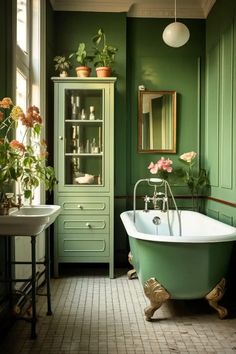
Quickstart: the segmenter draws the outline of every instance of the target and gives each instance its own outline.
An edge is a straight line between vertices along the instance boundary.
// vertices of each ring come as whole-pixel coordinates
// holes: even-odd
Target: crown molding
[[[202,0],[202,7],[205,19],[206,18],[207,18],[209,13],[210,13],[211,10],[216,1],[217,0]]]
[[[52,7],[55,11],[65,11],[110,12],[126,12],[128,17],[160,18],[174,18],[174,0],[121,0],[114,2],[114,0],[106,0],[102,1],[98,0],[50,0]],[[177,5],[177,18],[202,19],[206,19],[216,0],[178,0]]]
[[[75,11],[102,12],[127,12],[132,4],[132,0],[120,0],[116,2],[113,2],[113,0],[99,1],[101,0],[50,0],[52,6],[55,11]]]
[[[161,3],[159,2],[155,4],[147,3],[136,3],[132,5],[126,16],[131,17],[158,18],[170,18],[174,19],[175,15],[175,11],[173,6],[168,6],[168,3]],[[202,9],[197,5],[189,7],[177,7],[176,15],[177,19],[179,18],[200,19],[204,18],[204,14]]]

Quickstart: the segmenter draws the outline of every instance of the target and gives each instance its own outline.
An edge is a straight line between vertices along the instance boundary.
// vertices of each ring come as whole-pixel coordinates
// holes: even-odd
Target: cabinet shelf
[[[103,155],[102,151],[101,153],[65,153],[65,156],[72,157],[102,157]]]
[[[93,120],[85,119],[84,120],[80,119],[67,119],[66,118],[65,123],[71,123],[75,124],[76,123],[80,125],[81,124],[88,124],[95,125],[100,124],[100,126],[103,122],[103,120],[99,120],[97,119]]]

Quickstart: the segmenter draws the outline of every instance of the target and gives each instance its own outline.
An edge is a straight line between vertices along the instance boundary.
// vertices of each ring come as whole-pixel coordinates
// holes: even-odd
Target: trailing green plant
[[[80,66],[88,66],[88,63],[93,61],[94,56],[92,55],[88,55],[85,43],[84,42],[80,42],[77,51],[73,53],[70,54],[69,58],[72,58],[74,55],[76,58],[76,60]]]
[[[107,43],[106,35],[105,34],[104,29],[100,28],[97,33],[92,39],[94,46],[94,57],[95,55],[94,62],[94,66],[97,67],[111,67],[115,60],[115,56],[118,50],[119,49]]]
[[[64,56],[55,56],[53,60],[54,60],[55,64],[54,66],[56,71],[60,73],[62,73],[63,71],[67,71],[66,72],[71,68],[71,64],[69,58],[68,59]]]

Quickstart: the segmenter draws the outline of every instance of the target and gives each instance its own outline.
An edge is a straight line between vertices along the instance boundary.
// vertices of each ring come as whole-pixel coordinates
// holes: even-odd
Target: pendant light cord
[[[175,1],[175,23],[176,21],[176,0]]]

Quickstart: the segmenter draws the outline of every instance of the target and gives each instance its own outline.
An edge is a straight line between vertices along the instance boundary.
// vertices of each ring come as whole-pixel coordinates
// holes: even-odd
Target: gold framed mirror
[[[138,152],[143,153],[176,153],[176,91],[156,91],[140,90],[138,100]]]

